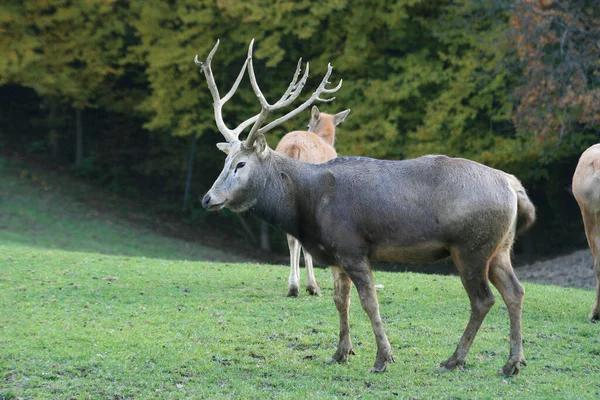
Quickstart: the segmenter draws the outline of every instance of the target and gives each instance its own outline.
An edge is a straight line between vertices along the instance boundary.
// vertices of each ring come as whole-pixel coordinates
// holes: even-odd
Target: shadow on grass
[[[31,247],[107,254],[169,259],[204,260],[230,262],[244,262],[260,260],[261,256],[249,255],[236,248],[236,244],[216,232],[195,227],[145,211],[139,204],[54,172],[41,170],[27,166],[0,167],[0,243],[12,243]],[[223,250],[231,247],[233,251]]]

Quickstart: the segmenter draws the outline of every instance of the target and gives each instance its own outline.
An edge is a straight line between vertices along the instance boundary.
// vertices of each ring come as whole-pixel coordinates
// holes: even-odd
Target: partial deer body
[[[243,142],[236,139],[221,147],[228,153],[223,170],[202,201],[203,206],[211,211],[226,207],[235,212],[250,210],[268,222],[278,226],[297,239],[318,262],[331,266],[334,279],[334,301],[340,317],[340,334],[338,347],[332,358],[336,362],[346,361],[353,351],[349,330],[348,311],[350,303],[349,293],[352,283],[356,286],[362,307],[370,318],[377,345],[377,355],[371,372],[381,372],[394,360],[381,318],[370,261],[427,262],[451,257],[456,265],[471,305],[470,319],[453,355],[440,366],[450,369],[463,366],[470,347],[483,320],[495,301],[488,280],[497,287],[507,307],[510,323],[510,353],[502,372],[506,375],[516,374],[524,362],[521,333],[521,314],[524,291],[513,271],[510,254],[516,231],[525,229],[534,222],[535,211],[521,184],[514,176],[468,160],[443,156],[426,156],[412,160],[398,161],[384,161],[361,157],[340,157],[323,164],[312,164],[295,160],[269,149],[262,133],[258,131]],[[251,80],[255,86],[250,55],[247,66]],[[210,55],[207,63],[199,64],[204,68],[210,68]]]
[[[594,321],[600,320],[600,144],[595,144],[582,153],[574,174],[572,184],[572,192],[581,210],[587,240],[594,259],[594,267],[596,279],[596,297],[595,304],[588,318]]]
[[[323,163],[338,156],[333,146],[336,126],[344,120],[350,110],[346,110],[334,115],[322,113],[314,105],[311,112],[311,117],[308,127],[309,131],[294,131],[287,134],[281,139],[275,150],[294,159],[310,163]],[[312,256],[302,247],[297,239],[288,234],[287,237],[290,255],[290,273],[288,284],[287,296],[299,296],[300,266],[300,253],[303,249],[307,280],[306,290],[311,294],[320,296],[321,292],[314,276]]]

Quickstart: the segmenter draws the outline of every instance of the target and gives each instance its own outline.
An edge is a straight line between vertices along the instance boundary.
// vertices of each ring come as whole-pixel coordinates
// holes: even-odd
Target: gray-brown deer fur
[[[307,131],[293,131],[286,134],[280,141],[275,150],[292,158],[309,163],[324,163],[338,156],[334,146],[336,126],[343,122],[350,110],[345,110],[334,115],[320,112],[318,108],[313,106]],[[298,296],[300,281],[300,253],[303,249],[307,280],[306,289],[309,294],[320,296],[321,292],[314,275],[312,256],[302,247],[297,239],[288,234],[287,238],[290,255],[290,272],[288,283],[287,296]]]
[[[470,347],[483,320],[495,301],[488,280],[497,287],[507,307],[510,323],[510,354],[501,372],[507,375],[517,374],[524,361],[521,333],[521,319],[524,291],[511,266],[510,253],[516,232],[528,228],[534,221],[535,211],[521,184],[514,176],[469,160],[439,156],[426,156],[406,161],[384,161],[361,157],[341,157],[324,164],[304,163],[275,152],[267,146],[263,132],[254,126],[245,142],[221,129],[228,142],[219,146],[228,154],[222,172],[202,200],[203,207],[212,210],[227,208],[235,212],[250,211],[297,238],[318,262],[332,266],[334,281],[334,301],[340,317],[339,346],[331,359],[338,362],[346,361],[353,352],[348,319],[351,285],[355,284],[363,308],[370,318],[377,345],[377,355],[371,372],[385,371],[387,362],[394,362],[390,345],[383,328],[370,260],[425,263],[452,257],[470,301],[471,309],[469,321],[453,355],[440,365],[447,370],[463,366]],[[255,81],[250,50],[247,62],[250,79],[262,106],[261,115],[254,120],[264,118],[272,106],[265,102]],[[214,50],[205,63],[196,62],[207,73]],[[207,74],[208,83],[216,103],[219,99]],[[220,110],[214,114],[219,126],[221,122]],[[322,84],[316,92],[329,93]]]
[[[594,259],[594,267],[596,279],[596,300],[588,319],[595,321],[600,320],[600,144],[595,144],[582,153],[574,174],[572,184],[572,192],[581,210],[587,240]]]

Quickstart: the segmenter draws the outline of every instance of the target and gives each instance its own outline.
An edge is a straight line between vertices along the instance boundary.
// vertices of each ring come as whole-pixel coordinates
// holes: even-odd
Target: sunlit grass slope
[[[242,260],[243,258],[215,249],[194,243],[194,237],[184,240],[157,234],[162,230],[164,222],[152,219],[152,215],[144,210],[136,209],[135,205],[113,194],[82,183],[63,175],[43,170],[38,167],[17,164],[0,159],[0,244],[13,244],[50,249],[64,249],[95,253],[197,260],[202,259],[225,260]]]

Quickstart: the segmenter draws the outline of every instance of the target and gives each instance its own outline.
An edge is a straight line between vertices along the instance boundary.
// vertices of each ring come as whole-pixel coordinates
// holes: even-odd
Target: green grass
[[[157,215],[146,212],[123,198],[51,171],[9,162],[0,158],[0,243],[10,243],[50,249],[56,248],[95,253],[197,260],[205,259],[220,260],[244,260],[240,256],[192,242],[199,237],[190,237],[189,240],[158,234],[167,230],[178,231],[180,226],[171,227],[170,222],[159,219]]]
[[[332,299],[332,279],[328,270],[315,270],[324,297],[284,298],[288,270],[287,266],[223,263],[202,260],[223,259],[231,255],[192,242],[162,235],[147,223],[153,218],[113,197],[44,171],[11,167],[0,172],[0,399],[261,399],[372,398],[431,399],[598,398],[600,394],[600,325],[586,321],[595,294],[591,291],[527,284],[523,318],[525,356],[529,361],[518,376],[505,378],[496,374],[508,357],[508,316],[500,298],[484,322],[463,371],[437,372],[436,365],[451,355],[469,317],[468,301],[458,278],[406,273],[375,272],[376,282],[385,285],[379,293],[382,314],[396,360],[384,374],[368,374],[375,357],[375,343],[369,322],[352,290],[351,333],[357,355],[347,364],[331,365],[324,363],[336,350],[339,320]]]
[[[508,379],[496,374],[508,355],[508,316],[500,301],[490,312],[472,348],[464,371],[438,372],[435,366],[451,354],[468,319],[468,304],[458,278],[418,274],[376,272],[376,281],[386,287],[379,292],[381,310],[396,359],[385,374],[368,374],[375,356],[375,345],[370,325],[353,290],[351,315],[352,337],[358,354],[346,365],[328,365],[324,361],[333,354],[337,342],[338,318],[332,300],[332,280],[327,270],[316,270],[324,297],[283,298],[287,268],[254,264],[231,264],[125,257],[0,245],[0,398],[77,398],[109,399],[134,398],[384,398],[597,398],[600,394],[600,327],[585,320],[593,297],[593,292],[527,284],[524,314],[524,346],[528,364],[519,375]]]

